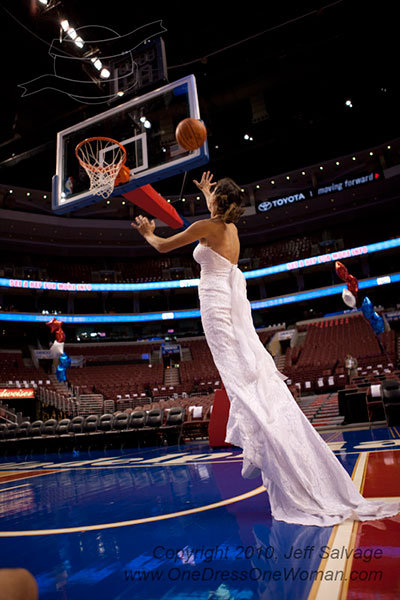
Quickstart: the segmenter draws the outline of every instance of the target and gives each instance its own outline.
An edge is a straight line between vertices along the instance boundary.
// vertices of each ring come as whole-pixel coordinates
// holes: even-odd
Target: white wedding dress
[[[230,410],[225,441],[241,448],[244,459],[260,469],[263,483],[268,492],[272,515],[277,520],[306,525],[330,526],[341,522],[348,518],[362,521],[393,516],[400,512],[400,502],[368,501],[357,490],[350,476],[299,407],[284,381],[286,377],[278,371],[272,357],[261,342],[253,324],[245,277],[239,267],[209,247],[199,243],[192,254],[201,267],[201,275],[198,289],[202,324],[208,345],[230,400]]]

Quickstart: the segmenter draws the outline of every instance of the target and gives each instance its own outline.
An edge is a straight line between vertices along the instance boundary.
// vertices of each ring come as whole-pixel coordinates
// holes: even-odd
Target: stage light
[[[46,6],[47,6],[48,2],[48,0],[39,0],[40,3]]]
[[[146,129],[150,129],[151,128],[151,124],[150,121],[146,120],[145,119],[144,126]]]
[[[388,144],[387,149],[390,150],[391,148],[390,144],[389,146]]]
[[[352,160],[355,161],[356,159],[355,155],[354,157],[353,155]]]
[[[260,185],[256,185],[256,189],[260,189]]]
[[[69,24],[68,20],[65,19],[60,23],[63,30],[65,33],[69,28]]]
[[[94,57],[90,59],[96,69],[100,71],[101,70],[103,65],[102,64],[101,60],[98,58]]]
[[[340,162],[338,161],[336,161],[336,165],[339,166],[340,164]]]
[[[13,190],[11,188],[9,191],[10,194],[13,194]]]
[[[323,166],[318,167],[321,169],[319,170],[323,170]]]
[[[26,195],[27,196],[29,197],[31,195],[30,192],[27,192]]]
[[[84,44],[84,42],[81,37],[77,37],[74,42],[79,48],[83,48]]]
[[[147,120],[146,117],[142,116],[141,118],[140,116],[140,122],[143,123]]]
[[[346,99],[345,105],[350,108],[352,108],[353,107],[352,102],[349,98],[347,101]]]
[[[43,195],[43,199],[47,199],[47,195]]]
[[[303,170],[302,173],[303,176],[306,175],[306,174]]]
[[[249,140],[250,138],[251,137],[247,134],[245,134],[244,137],[245,140]]]
[[[117,95],[120,97],[124,96],[124,91],[121,90],[117,92]]]
[[[273,180],[271,180],[271,184],[274,185],[275,183],[275,181]]]
[[[77,38],[77,34],[74,28],[69,28],[67,32],[67,35],[73,40],[75,40]]]
[[[286,176],[286,179],[289,180],[290,180],[290,176]]]
[[[107,68],[103,68],[100,73],[100,77],[106,79],[110,77],[110,72]]]

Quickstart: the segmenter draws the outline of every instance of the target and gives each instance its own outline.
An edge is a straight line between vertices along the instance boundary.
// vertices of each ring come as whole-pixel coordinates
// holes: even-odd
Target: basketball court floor
[[[0,557],[2,567],[24,567],[30,570],[38,582],[41,600],[94,598],[98,599],[173,600],[200,599],[209,600],[298,599],[394,599],[400,597],[400,516],[368,522],[346,522],[333,527],[298,526],[271,518],[267,492],[260,479],[244,480],[241,476],[241,452],[239,448],[210,449],[207,440],[171,447],[3,457],[0,464]],[[400,498],[400,428],[390,428],[324,433],[323,436],[366,498]]]

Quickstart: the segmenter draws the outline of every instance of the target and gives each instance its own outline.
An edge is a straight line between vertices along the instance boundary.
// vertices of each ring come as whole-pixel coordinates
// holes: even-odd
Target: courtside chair
[[[43,424],[41,431],[42,441],[42,445],[44,448],[44,453],[50,452],[54,450],[57,442],[56,430],[57,426],[57,419],[47,419]]]

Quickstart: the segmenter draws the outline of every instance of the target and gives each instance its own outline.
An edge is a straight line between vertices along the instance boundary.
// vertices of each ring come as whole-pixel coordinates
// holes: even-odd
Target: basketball
[[[176,139],[180,147],[186,150],[195,150],[201,147],[207,139],[207,131],[205,126],[200,120],[192,118],[186,118],[179,123],[176,129]]]

